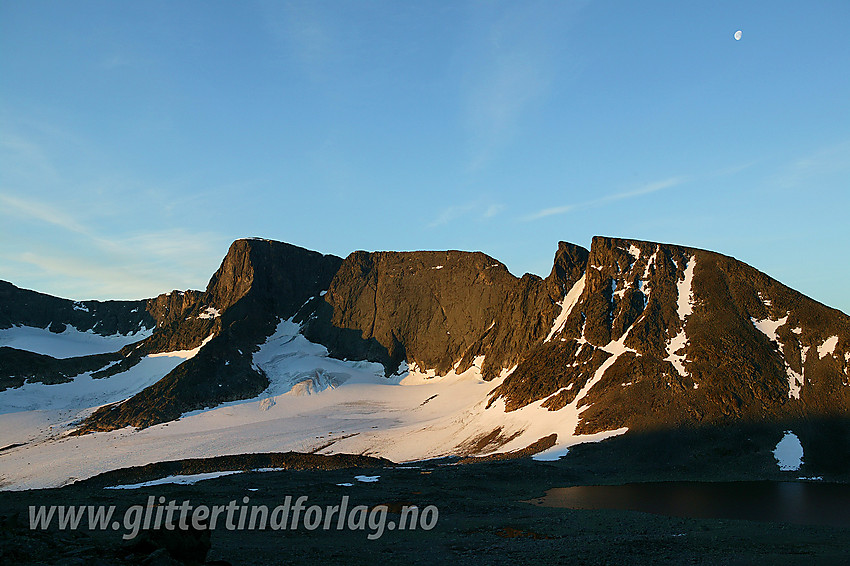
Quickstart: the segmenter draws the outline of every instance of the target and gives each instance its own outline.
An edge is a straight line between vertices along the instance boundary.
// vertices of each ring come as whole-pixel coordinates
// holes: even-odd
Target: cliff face
[[[491,378],[509,364],[514,364],[531,344],[542,339],[550,325],[563,289],[571,284],[581,271],[587,251],[562,242],[552,273],[545,280],[529,274],[517,279],[498,261],[484,254],[454,251],[440,252],[355,252],[344,261],[332,282],[318,316],[307,325],[306,336],[327,345],[337,355],[350,358],[367,357],[385,364],[392,373],[402,361],[443,374],[454,368],[463,371],[469,367],[475,357],[486,356],[483,369],[486,377]]]

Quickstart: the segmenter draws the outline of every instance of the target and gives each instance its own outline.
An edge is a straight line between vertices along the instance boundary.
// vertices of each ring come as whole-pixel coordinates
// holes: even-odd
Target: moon
[[[741,39],[742,35],[742,31],[740,30],[739,30],[734,33],[734,38],[736,41]]]

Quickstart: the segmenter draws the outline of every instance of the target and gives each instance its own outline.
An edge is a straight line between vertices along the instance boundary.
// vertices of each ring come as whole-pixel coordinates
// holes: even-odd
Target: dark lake
[[[578,509],[612,509],[631,510],[672,516],[698,518],[719,518],[850,527],[850,485],[829,483],[760,481],[756,482],[674,482],[642,483],[613,486],[581,486],[550,489],[543,498],[533,499],[531,503],[545,506]]]

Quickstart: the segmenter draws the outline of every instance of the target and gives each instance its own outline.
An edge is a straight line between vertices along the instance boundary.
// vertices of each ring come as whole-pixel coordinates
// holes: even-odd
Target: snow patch
[[[772,342],[779,343],[777,332],[778,328],[786,324],[788,319],[788,314],[784,317],[776,320],[767,319],[757,320],[751,317],[751,320],[755,327],[768,337]]]
[[[833,336],[828,338],[817,348],[819,359],[821,359],[828,355],[833,355],[838,342],[838,336]]]
[[[582,295],[585,287],[586,275],[583,275],[573,286],[560,303],[562,309],[560,313],[556,318],[550,331],[544,342],[550,341],[555,335],[562,331],[570,314]]]
[[[109,336],[103,336],[95,333],[91,330],[83,332],[68,324],[62,333],[53,333],[48,330],[49,326],[44,328],[21,326],[0,330],[0,346],[6,346],[58,358],[66,358],[116,352],[125,346],[149,337],[153,331],[145,329],[126,335],[117,334]]]
[[[160,357],[181,358],[184,360],[192,359],[200,350],[204,346],[215,336],[211,334],[198,346],[190,350],[182,350],[149,354],[148,357],[155,358]]]
[[[613,296],[618,298],[621,299],[623,298],[627,290],[631,288],[631,284],[627,279],[624,283],[623,287],[618,290],[615,290],[612,294]]]
[[[358,475],[353,478],[359,482],[368,483],[375,483],[379,481],[380,476],[378,475],[374,476]]]
[[[804,380],[803,374],[795,371],[788,365],[787,361],[785,361],[786,373],[788,377],[789,389],[789,398],[800,399],[800,394]]]
[[[605,373],[616,361],[621,355],[627,352],[631,352],[637,354],[636,350],[625,346],[625,341],[631,328],[621,338],[608,344],[600,349],[611,354],[600,366],[596,371],[591,379],[587,381],[583,387],[576,395],[572,403],[560,411],[570,408],[575,412],[576,420],[574,428],[578,425],[578,415],[591,406],[588,404],[584,405],[580,405],[591,389],[603,378]],[[559,390],[540,402],[541,404],[564,391],[568,390],[573,386],[572,382],[570,385]]]
[[[791,431],[785,431],[785,435],[776,446],[773,452],[773,454],[781,471],[798,471],[803,463],[804,452],[798,437]]]
[[[802,363],[801,372],[797,372],[791,368],[783,352],[784,343],[780,342],[777,331],[788,322],[789,314],[776,320],[767,319],[757,320],[751,317],[752,324],[768,338],[772,342],[776,345],[785,367],[788,380],[789,390],[789,398],[800,399],[801,390],[804,383],[804,370],[808,351],[808,347],[803,347],[801,353],[801,359]]]
[[[680,351],[687,345],[688,340],[684,326],[681,331],[674,337],[667,342],[667,352],[668,354],[664,361],[670,361],[674,366],[680,376],[685,377],[689,374],[688,373],[683,362],[687,361],[685,355],[676,354]]]
[[[129,370],[104,378],[96,379],[88,372],[76,376],[72,381],[58,384],[26,383],[20,387],[0,392],[0,446],[52,435],[51,431],[69,427],[75,422],[91,413],[98,407],[126,399],[158,381],[185,360],[179,357],[157,357],[147,356]],[[42,421],[42,425],[31,429],[12,425],[13,413],[35,412]]]
[[[646,280],[649,278],[651,267],[655,264],[660,247],[656,249],[656,250],[650,258],[645,267],[642,275],[642,279]]]
[[[603,441],[603,440],[624,434],[628,431],[627,427],[619,429],[597,433],[591,435],[575,436],[567,442],[560,442],[560,436],[556,445],[546,450],[533,455],[532,459],[536,461],[555,461],[567,455],[571,446],[581,443],[586,443],[590,442],[594,443]]]
[[[395,374],[396,375],[402,375],[407,373],[410,371],[410,367],[407,361],[402,361],[399,365],[399,367]]]
[[[311,342],[300,334],[300,325],[290,320],[284,320],[279,323],[275,331],[253,356],[253,364],[264,371],[271,383],[264,394],[271,397],[284,394],[296,396],[311,395],[335,388],[353,378],[355,382],[373,382],[382,378],[383,368],[381,364],[366,362],[348,362],[331,358],[326,347]]]
[[[677,312],[682,324],[681,330],[672,338],[668,341],[666,350],[668,354],[664,361],[670,361],[680,376],[685,377],[689,375],[685,367],[686,356],[678,353],[687,345],[688,341],[686,330],[686,320],[693,312],[694,303],[693,290],[693,277],[696,260],[694,255],[687,260],[684,272],[683,279],[677,282]]]
[[[191,485],[201,481],[226,476],[242,472],[236,469],[235,471],[223,471],[186,475],[172,475],[160,479],[137,483],[105,487],[104,489],[135,489],[152,486],[167,484]]]
[[[198,315],[198,319],[211,319],[216,318],[222,316],[219,310],[213,307],[207,307],[202,313]]]
[[[695,264],[695,256],[692,256],[687,262],[683,279],[677,283],[678,298],[677,307],[679,319],[684,321],[686,317],[693,313],[694,300],[692,287]]]

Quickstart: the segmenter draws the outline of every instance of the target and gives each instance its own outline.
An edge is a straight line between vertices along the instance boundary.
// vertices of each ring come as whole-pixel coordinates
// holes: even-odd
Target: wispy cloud
[[[677,186],[686,182],[689,178],[680,176],[646,184],[636,189],[607,195],[600,198],[573,204],[569,204],[553,207],[543,209],[520,218],[520,220],[525,222],[537,220],[551,216],[565,214],[577,210],[595,207],[604,205],[627,199],[630,199],[653,193]]]
[[[537,103],[545,100],[555,76],[564,73],[565,65],[569,66],[562,53],[556,57],[551,46],[558,44],[555,37],[566,32],[584,2],[564,3],[554,12],[548,7],[526,3],[509,4],[506,9],[490,4],[477,4],[472,18],[481,29],[472,29],[463,54],[469,65],[463,91],[466,121],[470,139],[471,158],[468,168],[474,171],[492,160],[499,149],[514,137],[522,122]]]
[[[107,266],[99,262],[75,254],[55,255],[29,251],[18,254],[2,256],[4,260],[36,267],[42,274],[48,274],[53,281],[45,283],[46,287],[37,290],[75,299],[101,299],[112,298],[131,299],[148,298],[151,289],[171,290],[175,282],[164,278],[159,278],[143,269],[128,269],[124,266]],[[12,277],[16,274],[14,269],[7,277]]]
[[[754,160],[755,161],[751,161],[733,166],[728,167],[718,170],[714,172],[713,176],[718,177],[723,177],[736,175],[736,174],[751,168],[759,162]]]
[[[185,180],[139,180],[115,171],[101,149],[87,140],[52,124],[23,117],[12,119],[0,112],[0,270],[2,277],[19,284],[78,298],[139,298],[175,288],[203,286],[225,250],[228,238],[203,226],[194,230],[181,212],[178,218],[168,210],[171,205],[184,210],[200,196]]]
[[[82,292],[103,293],[95,298],[140,298],[164,290],[202,286],[218,261],[227,242],[226,237],[214,232],[192,232],[182,228],[156,229],[109,235],[97,232],[82,221],[56,207],[33,199],[0,192],[0,217],[33,222],[38,226],[50,226],[60,231],[48,234],[46,229],[32,231],[24,250],[8,241],[0,245],[0,261],[5,277],[13,277],[17,273],[27,278],[52,279],[47,285],[56,292],[78,297]],[[21,264],[39,268],[37,273],[21,269]]]
[[[12,216],[23,217],[39,221],[71,231],[78,234],[91,235],[88,229],[70,215],[50,205],[32,199],[28,199],[5,193],[0,193],[0,201],[3,205],[1,214]]]
[[[776,184],[784,188],[794,188],[811,181],[815,177],[845,172],[850,169],[850,140],[822,148],[798,159],[787,166],[778,174],[775,180]]]
[[[479,200],[463,204],[452,205],[442,209],[435,219],[427,225],[430,229],[441,226],[460,219],[469,219],[478,221],[491,218],[498,215],[504,209],[504,205],[496,203],[488,203],[482,200]]]
[[[20,277],[27,281],[39,281],[38,290],[78,299],[135,299],[148,297],[173,289],[202,288],[222,256],[225,240],[218,234],[194,234],[181,229],[173,229],[156,232],[142,233],[103,245],[105,239],[89,240],[97,244],[93,246],[78,245],[62,246],[51,240],[43,243],[31,242],[21,251],[16,247],[0,246],[0,264],[4,278],[20,284],[15,278]]]
[[[526,109],[537,99],[542,98],[548,84],[548,79],[539,59],[531,53],[512,53],[494,57],[493,67],[470,92],[468,118],[473,139],[474,152],[469,169],[477,169],[490,160],[497,148],[512,137]]]
[[[121,252],[132,256],[142,263],[157,263],[174,267],[183,266],[194,276],[200,274],[204,277],[211,275],[207,270],[211,260],[216,262],[220,259],[223,246],[229,242],[223,235],[211,231],[203,232],[191,232],[182,228],[172,228],[161,230],[141,232],[117,240],[113,243]]]
[[[499,204],[492,204],[487,207],[483,214],[484,218],[490,218],[499,214],[506,206]]]
[[[14,178],[19,179],[34,179],[40,182],[55,183],[60,179],[60,175],[40,145],[22,136],[11,133],[11,126],[4,120],[0,120],[0,144],[0,162],[2,166],[4,179]]]
[[[576,209],[579,205],[566,205],[542,209],[535,213],[520,218],[524,221],[536,220],[550,216],[564,214]]]

